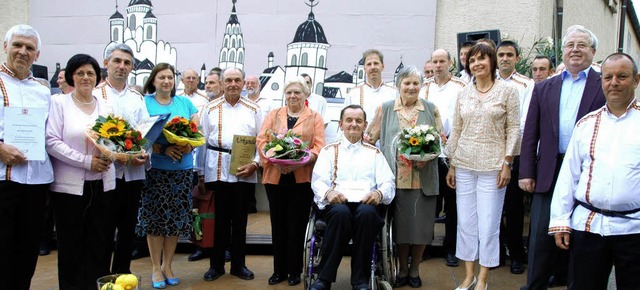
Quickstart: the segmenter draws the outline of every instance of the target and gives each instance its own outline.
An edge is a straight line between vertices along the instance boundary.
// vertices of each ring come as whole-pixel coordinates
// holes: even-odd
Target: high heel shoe
[[[464,288],[458,287],[454,290],[474,290],[477,283],[477,280],[475,276],[474,277],[472,282],[468,287]]]
[[[152,287],[156,289],[165,289],[166,287],[166,283],[165,281],[161,281],[157,282],[153,281],[153,275],[152,273],[151,278]]]
[[[165,277],[166,284],[173,286],[175,286],[179,284],[180,283],[179,278],[176,277],[172,278],[168,278],[163,272],[164,279]]]

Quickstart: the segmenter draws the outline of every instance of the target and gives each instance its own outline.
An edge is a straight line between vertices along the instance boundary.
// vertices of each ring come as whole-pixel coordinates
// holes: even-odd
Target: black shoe
[[[207,281],[213,281],[219,278],[225,274],[224,269],[218,270],[212,267],[210,267],[208,271],[204,274],[204,280]]]
[[[562,286],[567,286],[567,282],[566,278],[560,277],[561,276],[552,275],[549,279],[548,283],[549,287],[550,288]]]
[[[320,279],[317,279],[311,286],[309,289],[310,290],[330,290],[331,288],[331,283],[329,282],[324,281]]]
[[[512,274],[520,274],[524,273],[524,267],[522,263],[516,260],[512,260],[511,262],[510,271]]]
[[[253,280],[254,278],[254,273],[251,271],[250,271],[246,266],[239,269],[232,269],[230,272],[230,274],[235,276],[244,280]]]
[[[459,259],[453,254],[450,253],[446,255],[445,260],[446,261],[446,265],[450,267],[458,267],[459,265]]]
[[[229,250],[225,250],[225,255],[224,253],[225,258],[225,262],[230,262],[231,260],[231,254]]]
[[[201,248],[198,248],[195,252],[188,257],[188,261],[192,262],[193,261],[197,261],[208,257],[208,253],[207,255]]]
[[[371,286],[370,288],[368,284],[362,284],[354,286],[351,288],[354,290],[371,290]]]
[[[50,254],[50,249],[47,242],[42,242],[39,249],[39,255],[41,256],[45,256]]]
[[[274,273],[268,280],[268,284],[270,285],[274,285],[278,284],[282,282],[286,279],[285,276],[286,275],[277,274],[279,273]]]
[[[407,279],[408,285],[412,288],[419,288],[422,286],[422,282],[420,277],[419,276],[415,277],[408,276]]]
[[[406,286],[408,281],[407,282],[407,277],[409,276],[400,277],[402,276],[396,276],[395,283],[396,284],[392,286],[395,288],[397,288]]]
[[[300,275],[289,275],[288,278],[288,284],[289,286],[293,286],[297,285],[301,283]]]
[[[131,254],[131,259],[134,260],[146,257],[150,256],[149,255],[148,249],[144,248],[141,246],[134,248]]]

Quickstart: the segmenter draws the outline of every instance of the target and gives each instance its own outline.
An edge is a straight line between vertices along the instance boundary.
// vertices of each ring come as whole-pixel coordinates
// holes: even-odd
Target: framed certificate
[[[20,149],[29,161],[43,161],[46,159],[45,140],[45,135],[46,119],[48,112],[46,108],[4,107],[4,142]]]
[[[239,166],[242,166],[252,162],[254,159],[256,151],[256,137],[252,136],[234,135],[233,139],[233,143],[231,151],[231,159],[229,169],[229,173],[233,175],[237,174],[237,170]]]

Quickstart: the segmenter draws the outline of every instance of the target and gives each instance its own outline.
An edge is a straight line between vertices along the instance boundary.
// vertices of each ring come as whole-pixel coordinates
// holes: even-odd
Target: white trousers
[[[506,188],[497,189],[498,171],[481,172],[456,167],[455,175],[456,181],[456,196],[458,217],[457,226],[457,235],[456,256],[463,261],[474,261],[479,259],[480,265],[486,267],[495,267],[499,265],[500,243],[499,239],[500,223]]]

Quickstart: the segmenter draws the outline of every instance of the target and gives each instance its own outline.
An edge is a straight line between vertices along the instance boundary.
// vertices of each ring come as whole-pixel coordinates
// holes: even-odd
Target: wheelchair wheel
[[[387,281],[379,281],[377,290],[378,289],[381,290],[392,290],[393,288],[389,282]]]
[[[393,241],[393,228],[392,221],[388,213],[387,215],[386,222],[383,228],[382,233],[381,241],[382,261],[382,269],[383,271],[380,284],[383,282],[387,282],[388,286],[390,287],[395,284],[395,280],[397,273],[397,265],[398,263],[397,258],[398,256]],[[385,287],[380,289],[386,289]]]
[[[305,236],[303,270],[303,277],[304,289],[308,289],[314,283],[317,278],[317,268],[321,258],[320,254],[321,252],[322,238],[317,232],[325,228],[320,229],[316,224],[317,223],[316,214],[317,209],[315,207],[311,212],[307,227]]]

